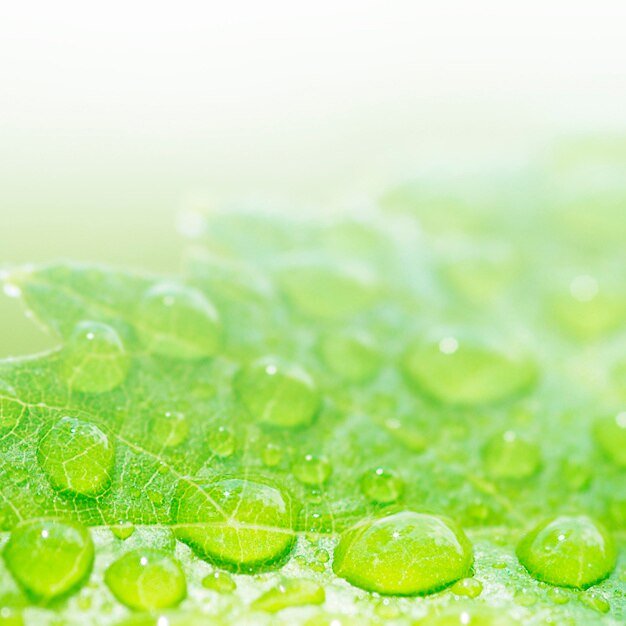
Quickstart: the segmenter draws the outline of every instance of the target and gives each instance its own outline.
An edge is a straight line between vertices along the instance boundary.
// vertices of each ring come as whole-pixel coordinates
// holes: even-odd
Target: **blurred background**
[[[213,2],[112,1],[98,4],[75,1],[37,2],[27,0],[0,5],[0,266],[65,258],[103,262],[163,271],[175,271],[183,244],[175,229],[176,213],[198,203],[215,207],[234,198],[261,198],[297,208],[303,206],[339,209],[363,198],[375,196],[389,183],[429,171],[449,171],[466,176],[496,168],[516,171],[548,155],[563,136],[601,134],[612,137],[626,128],[626,4],[623,0],[425,1],[320,0],[310,3],[281,0]],[[50,342],[24,318],[18,303],[3,297],[0,306],[0,355],[17,354],[43,348]]]

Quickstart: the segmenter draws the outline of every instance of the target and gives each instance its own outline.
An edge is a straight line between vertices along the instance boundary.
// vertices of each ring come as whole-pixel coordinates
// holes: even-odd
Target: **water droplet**
[[[455,595],[472,598],[476,598],[482,593],[483,587],[482,583],[478,579],[466,577],[459,580],[451,586],[451,590]]]
[[[14,528],[3,553],[4,559],[9,570],[22,589],[34,600],[46,602],[72,593],[82,586],[91,573],[94,557],[94,547],[87,529],[75,522],[50,519],[34,519],[22,523]]]
[[[601,287],[596,278],[592,276],[582,274],[573,278],[567,290],[555,295],[549,303],[550,311],[556,322],[557,328],[563,330],[579,340],[595,340],[616,330],[620,327],[626,310],[626,295],[618,288],[606,286]]]
[[[0,610],[0,626],[24,626],[24,623],[22,613],[19,609],[8,607],[2,607]]]
[[[320,347],[322,357],[329,370],[334,374],[349,382],[364,382],[372,378],[377,372],[381,364],[381,355],[369,337],[354,333],[328,335],[322,341]]]
[[[344,267],[316,265],[301,265],[292,267],[282,272],[279,278],[280,287],[293,307],[305,315],[319,319],[332,320],[348,319],[369,307],[377,298],[380,289],[370,272],[362,267]]]
[[[90,321],[84,321],[77,324],[68,343],[63,349],[60,369],[70,388],[79,392],[90,393],[101,393],[109,391],[119,386],[126,378],[130,365],[130,358],[120,337],[114,328],[102,323]]]
[[[116,524],[112,525],[110,529],[114,536],[122,540],[127,540],[135,531],[135,526],[131,523],[121,520]]]
[[[521,563],[535,579],[558,586],[584,589],[606,578],[612,571],[616,563],[616,548],[608,531],[598,523],[586,516],[562,516],[544,521],[537,526],[522,539],[517,548],[517,555]]]
[[[535,364],[528,359],[511,353],[495,350],[484,344],[469,340],[465,341],[453,336],[445,336],[431,343],[420,342],[414,343],[406,352],[403,364],[405,372],[410,380],[424,394],[440,402],[455,405],[470,406],[500,402],[509,398],[526,392],[536,383],[537,373]]]
[[[472,548],[463,531],[451,521],[440,517],[406,511],[375,520],[360,523],[343,533],[335,551],[333,569],[336,574],[356,586],[366,590],[392,595],[428,594],[446,587],[467,575],[473,562]]]
[[[278,445],[269,441],[261,450],[261,459],[264,465],[268,467],[275,467],[280,464],[283,455],[282,448]]]
[[[504,433],[497,435],[490,440],[484,449],[483,454],[486,470],[489,475],[497,478],[510,479],[522,479],[535,475],[541,464],[541,452],[536,443],[519,435],[513,431],[505,431]]]
[[[307,454],[293,463],[292,469],[294,477],[303,484],[310,486],[316,486],[324,484],[330,477],[332,468],[327,459],[310,454]]]
[[[129,551],[109,566],[105,573],[104,579],[108,587],[119,602],[135,610],[151,610],[175,607],[186,597],[187,591],[185,576],[179,562],[168,554],[159,550],[151,549]]]
[[[209,433],[209,446],[213,454],[222,458],[226,458],[230,456],[234,453],[236,446],[236,439],[234,433],[230,428],[224,426],[220,426]]]
[[[610,604],[602,594],[593,590],[587,590],[579,595],[579,599],[583,605],[599,613],[604,614],[608,613],[610,610]]]
[[[181,482],[173,504],[173,516],[177,524],[175,531],[178,538],[191,546],[199,556],[216,565],[235,571],[253,572],[274,566],[286,558],[292,549],[295,538],[293,528],[295,514],[289,496],[276,486],[249,480],[232,478],[199,485]]]
[[[312,378],[303,370],[297,366],[284,363],[278,359],[268,357],[257,361],[241,369],[236,376],[234,382],[235,391],[254,419],[259,422],[280,427],[298,427],[310,425],[319,409],[321,401],[319,392]]]
[[[620,467],[626,467],[626,412],[621,412],[616,415],[608,418],[603,418],[596,421],[593,431],[594,436],[597,443],[601,449],[611,461]]]
[[[96,425],[71,417],[65,416],[55,423],[43,436],[38,444],[37,455],[39,463],[52,487],[58,491],[92,497],[98,496],[107,490],[110,485],[114,459],[114,448],[108,436]]]
[[[360,485],[365,496],[372,502],[376,504],[389,504],[395,502],[402,496],[404,489],[404,481],[392,470],[381,467],[379,467],[365,473],[362,477]]]
[[[190,421],[184,413],[176,411],[164,411],[156,414],[149,423],[150,436],[165,448],[172,448],[180,445],[187,439],[190,429]]]
[[[274,613],[286,608],[299,606],[324,604],[325,598],[325,593],[323,588],[317,583],[313,581],[304,579],[295,579],[293,580],[288,580],[262,594],[252,602],[251,607],[254,610],[261,610]]]
[[[138,333],[144,345],[149,352],[177,359],[192,360],[214,356],[220,347],[222,331],[218,313],[212,303],[198,290],[175,284],[160,284],[152,287],[144,294],[136,313],[136,324]]]
[[[330,556],[327,550],[321,548],[317,550],[316,549],[315,556],[314,554],[316,560],[320,563],[328,563],[330,560]]]
[[[232,576],[225,572],[216,571],[206,576],[202,580],[202,584],[204,588],[221,593],[232,593],[236,588],[236,584]]]
[[[514,601],[519,605],[525,607],[530,607],[536,604],[538,599],[536,594],[532,590],[528,589],[521,589],[514,594]]]
[[[553,587],[548,590],[547,595],[548,597],[554,604],[561,605],[567,604],[569,601],[569,595],[565,590],[558,587]]]

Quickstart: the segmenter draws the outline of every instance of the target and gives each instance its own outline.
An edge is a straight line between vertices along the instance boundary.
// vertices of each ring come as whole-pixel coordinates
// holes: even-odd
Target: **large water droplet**
[[[68,343],[62,351],[61,370],[69,385],[74,390],[87,393],[101,393],[112,390],[121,384],[126,378],[130,364],[130,358],[120,337],[114,328],[102,323],[90,321],[83,321],[77,325]]]
[[[597,420],[594,427],[593,433],[596,441],[602,450],[610,460],[620,467],[626,467],[626,412],[620,412],[617,415]]]
[[[335,573],[357,587],[389,595],[404,595],[427,594],[444,588],[468,574],[473,561],[472,547],[463,531],[450,520],[431,515],[409,512],[401,512],[376,520],[361,523],[344,532],[335,550],[333,569]]]
[[[74,522],[49,519],[36,519],[24,522],[14,528],[3,553],[4,559],[10,572],[23,590],[34,600],[45,602],[74,592],[84,583],[91,573],[94,556],[94,548],[90,535],[86,528]]]
[[[137,610],[150,610],[166,608],[177,606],[186,596],[187,590],[185,576],[179,562],[168,554],[159,550],[147,548],[128,552],[109,566],[105,573],[105,582],[115,597],[122,603],[130,608]]]
[[[361,488],[365,496],[372,502],[376,504],[389,504],[395,502],[402,496],[404,489],[404,483],[401,477],[392,470],[381,467],[378,467],[365,473],[361,479]]]
[[[67,416],[57,421],[43,436],[38,444],[37,455],[39,463],[52,487],[62,492],[87,496],[99,496],[110,486],[114,460],[114,448],[108,436],[97,425]]]
[[[535,579],[558,586],[584,589],[606,578],[614,569],[616,562],[616,549],[612,538],[605,528],[587,516],[562,516],[544,521],[537,526],[522,539],[517,548],[517,555],[521,563]]]
[[[198,290],[174,284],[159,284],[149,289],[144,295],[139,305],[135,318],[138,333],[144,345],[148,351],[167,357],[190,360],[214,356],[220,347],[222,330],[218,313],[212,303]]]
[[[530,477],[538,471],[541,463],[541,453],[537,444],[533,441],[520,436],[513,431],[507,431],[494,437],[487,443],[483,453],[486,471],[492,477],[507,479],[521,479]]]
[[[277,486],[249,480],[231,478],[201,485],[181,482],[173,504],[173,515],[176,522],[176,534],[179,539],[190,545],[198,555],[212,563],[234,571],[251,572],[265,569],[280,563],[291,551],[295,538],[293,527],[295,515],[289,496]]]
[[[369,337],[354,333],[346,333],[342,334],[334,333],[323,338],[320,347],[321,355],[329,369],[336,375],[347,381],[354,382],[365,382],[374,376],[380,367],[381,363],[381,355]]]
[[[537,373],[535,364],[528,358],[494,349],[485,344],[459,339],[453,336],[444,336],[433,342],[416,342],[406,352],[403,365],[405,373],[421,392],[440,402],[456,405],[472,406],[499,402],[528,391],[536,383]]]
[[[297,427],[309,425],[319,410],[321,400],[319,392],[312,378],[298,366],[287,364],[276,358],[267,357],[242,368],[235,377],[234,384],[235,391],[254,419],[259,422],[280,427]]]
[[[282,272],[279,278],[280,285],[291,304],[305,315],[321,319],[337,320],[350,318],[368,307],[376,300],[379,290],[377,283],[369,272],[363,267],[344,267],[306,264],[294,266]]]

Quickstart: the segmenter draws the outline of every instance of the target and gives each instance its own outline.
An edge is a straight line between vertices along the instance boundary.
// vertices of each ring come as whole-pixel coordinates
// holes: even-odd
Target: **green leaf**
[[[610,247],[601,255],[579,254],[547,228],[541,212],[521,231],[515,222],[487,221],[483,209],[463,208],[463,219],[449,221],[403,188],[389,194],[382,210],[332,221],[229,213],[209,217],[179,276],[155,276],[69,263],[14,269],[6,277],[10,295],[20,294],[28,310],[58,338],[59,347],[51,353],[0,362],[0,522],[4,556],[0,571],[0,624],[268,624],[306,626],[365,624],[531,624],[621,624],[626,623],[624,418],[626,325],[616,319],[614,303],[626,297],[609,275],[610,305],[568,307],[567,301],[600,297]],[[485,251],[493,263],[478,262]]]

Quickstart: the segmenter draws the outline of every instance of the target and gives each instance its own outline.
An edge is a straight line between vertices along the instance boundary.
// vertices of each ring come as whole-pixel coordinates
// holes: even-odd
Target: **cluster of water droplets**
[[[271,221],[263,225],[273,245],[267,250],[250,232],[219,243],[226,248],[218,276],[198,260],[187,283],[144,279],[117,316],[110,302],[81,311],[49,365],[60,386],[61,405],[23,399],[13,380],[0,381],[0,434],[10,439],[22,424],[41,419],[32,436],[42,483],[36,483],[44,515],[14,523],[2,556],[15,581],[32,602],[44,605],[72,596],[88,583],[96,557],[88,525],[105,525],[121,544],[131,542],[139,525],[169,528],[177,550],[133,543],[106,566],[102,579],[117,602],[137,612],[175,608],[185,601],[193,584],[178,554],[182,543],[214,569],[199,582],[204,590],[227,595],[237,589],[237,576],[277,571],[292,559],[302,536],[330,534],[335,542],[307,564],[314,573],[333,575],[360,589],[383,596],[426,596],[447,590],[468,602],[483,593],[473,526],[503,525],[515,529],[516,563],[531,581],[552,586],[552,603],[561,603],[560,588],[578,590],[583,605],[604,613],[607,600],[590,589],[613,574],[618,557],[613,528],[599,520],[607,511],[586,511],[584,493],[591,479],[577,480],[595,458],[610,473],[626,468],[626,412],[615,411],[584,422],[593,442],[580,461],[559,458],[559,475],[542,433],[544,387],[549,387],[540,348],[523,333],[487,328],[470,315],[465,325],[456,312],[462,299],[477,299],[493,278],[504,289],[506,275],[492,276],[483,265],[439,268],[459,292],[451,304],[432,292],[435,314],[421,314],[433,287],[427,272],[404,265],[428,260],[407,250],[405,239],[358,222],[335,225],[321,236],[308,224],[297,237]],[[616,327],[625,300],[601,290],[594,278],[580,274],[545,307],[575,341],[598,338]],[[257,595],[250,609],[272,613],[292,607],[325,604],[323,580],[299,578],[284,581]],[[501,624],[499,615],[475,609],[430,617],[429,624]],[[235,252],[247,262],[257,259],[266,284],[227,270]],[[537,501],[533,493],[545,493],[556,479],[560,498],[572,498],[566,513]],[[306,624],[342,624],[346,618],[321,613]],[[516,605],[529,607],[537,601],[533,591],[517,593]],[[41,293],[30,290],[27,276],[20,288],[35,309]],[[253,324],[232,341],[234,325]],[[154,381],[163,383],[162,398],[154,399]],[[238,311],[235,298],[248,297]]]

